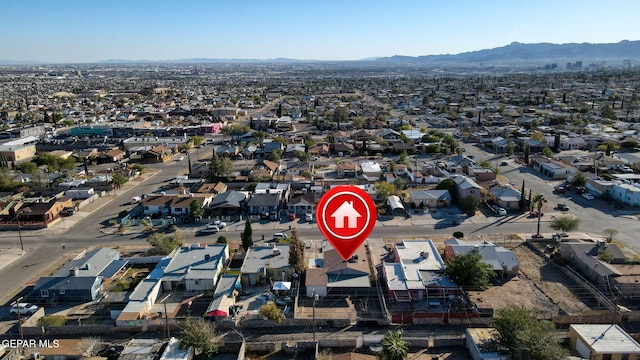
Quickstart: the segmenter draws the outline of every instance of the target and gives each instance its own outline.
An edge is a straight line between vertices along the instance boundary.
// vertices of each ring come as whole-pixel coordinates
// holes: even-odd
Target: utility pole
[[[165,326],[167,336],[167,340],[168,342],[171,338],[170,329],[168,321],[168,317],[167,308],[166,302],[171,295],[172,294],[168,294],[160,301],[162,302],[164,306],[164,310]]]
[[[616,286],[615,291],[616,291],[616,295],[614,303],[614,311],[612,323],[614,326],[617,322],[618,315],[619,309],[619,300],[621,293],[621,292]]]
[[[312,292],[312,316],[313,336],[313,340],[315,343],[316,339],[316,330],[315,313],[315,309],[316,299],[317,295],[315,293],[315,289],[313,289]]]
[[[22,340],[24,340],[21,318],[21,312],[20,301],[24,300],[23,299],[23,297],[21,297],[15,300],[17,301],[15,302],[17,311],[18,321],[18,326],[20,338]]]

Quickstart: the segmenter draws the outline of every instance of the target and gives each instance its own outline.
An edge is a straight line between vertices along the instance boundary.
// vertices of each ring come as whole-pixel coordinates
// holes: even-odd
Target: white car
[[[184,160],[184,156],[179,156],[181,157],[178,157],[177,161],[181,161]]]
[[[505,209],[496,205],[494,208],[495,212],[500,216],[504,216],[508,214],[507,213]]]
[[[593,200],[595,198],[592,194],[586,193],[582,194],[583,197],[588,200]]]
[[[313,213],[311,212],[307,212],[305,215],[305,221],[309,222],[313,221]]]
[[[20,315],[31,315],[35,313],[39,308],[38,306],[30,303],[19,303],[19,307]],[[17,307],[15,303],[11,306],[10,313],[10,314],[15,315],[19,314],[18,313],[18,305]]]
[[[222,229],[226,227],[227,226],[226,222],[223,222],[219,220],[215,220],[217,221],[214,221],[213,225],[217,226],[220,229]]]
[[[217,226],[212,224],[208,224],[204,229],[200,230],[203,233],[216,233],[221,229]]]

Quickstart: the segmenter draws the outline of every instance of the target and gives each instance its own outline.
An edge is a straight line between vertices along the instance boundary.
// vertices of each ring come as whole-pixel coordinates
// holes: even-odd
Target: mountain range
[[[640,60],[640,40],[634,41],[623,40],[617,43],[596,44],[592,43],[573,43],[561,44],[543,43],[527,44],[515,42],[505,46],[496,48],[453,54],[417,56],[416,57],[399,55],[388,57],[381,57],[356,60],[364,62],[419,64],[447,65],[516,64],[562,63],[569,61],[581,61],[585,63],[607,61],[615,61],[630,60],[637,64]],[[133,64],[156,63],[261,63],[270,62],[274,63],[297,62],[312,62],[308,60],[301,60],[285,58],[267,59],[223,59],[201,58],[190,58],[186,59],[166,60],[137,60],[115,59],[104,60],[97,62],[104,64]],[[38,61],[21,61],[0,59],[0,65],[46,64],[46,62]]]
[[[503,47],[468,52],[452,55],[433,55],[412,57],[408,56],[396,56],[380,58],[376,61],[415,63],[458,63],[462,64],[523,63],[534,63],[576,61],[588,62],[626,60],[640,60],[640,41],[631,41],[626,40],[616,43],[595,44],[589,43],[577,43],[559,44],[545,43],[527,44],[515,42]]]

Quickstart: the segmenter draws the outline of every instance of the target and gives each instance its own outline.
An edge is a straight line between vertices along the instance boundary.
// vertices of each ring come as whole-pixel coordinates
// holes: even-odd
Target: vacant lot
[[[482,292],[470,292],[472,299],[491,303],[496,310],[510,304],[522,305],[531,310],[539,317],[546,318],[560,314],[579,315],[589,311],[589,307],[571,291],[578,288],[577,284],[569,278],[554,264],[548,262],[522,243],[504,246],[510,248],[516,255],[520,263],[520,275],[509,279]]]

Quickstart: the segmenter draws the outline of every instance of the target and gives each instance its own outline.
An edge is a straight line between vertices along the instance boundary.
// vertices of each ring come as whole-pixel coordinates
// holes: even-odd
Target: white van
[[[132,203],[134,204],[139,202],[143,199],[142,198],[138,196],[134,196],[133,198],[132,196]]]

